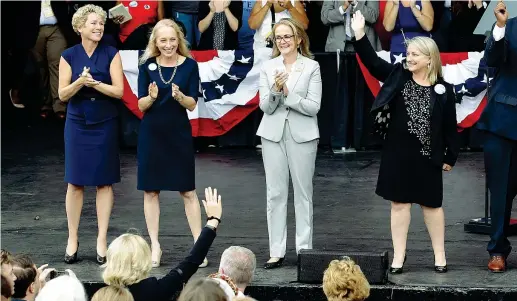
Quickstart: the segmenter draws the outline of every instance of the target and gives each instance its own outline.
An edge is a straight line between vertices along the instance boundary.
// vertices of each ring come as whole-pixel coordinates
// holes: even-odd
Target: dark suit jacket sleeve
[[[484,57],[489,68],[490,67],[500,67],[502,63],[506,62],[507,50],[508,45],[506,41],[506,36],[499,41],[495,41],[493,35],[493,30],[496,25],[494,24],[492,28],[486,45]]]
[[[355,40],[354,45],[355,50],[361,61],[372,75],[377,79],[382,82],[386,80],[392,71],[394,67],[394,65],[380,58],[375,51],[365,34],[360,40]]]
[[[443,126],[444,140],[446,151],[443,162],[451,166],[455,165],[457,158],[459,154],[459,135],[457,129],[457,121],[455,100],[455,96],[453,90],[452,85],[447,85],[447,98],[444,109],[443,120]]]
[[[207,254],[216,236],[216,232],[208,227],[204,227],[199,237],[194,246],[191,250],[189,255],[176,267],[169,272],[166,276],[158,280],[158,284],[160,292],[159,294],[161,300],[168,300],[172,297],[179,291],[183,289],[183,285],[188,282],[192,275],[197,271],[199,266],[203,261]]]

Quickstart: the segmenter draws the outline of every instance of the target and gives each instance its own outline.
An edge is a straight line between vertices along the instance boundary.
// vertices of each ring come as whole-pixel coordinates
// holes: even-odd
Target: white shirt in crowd
[[[269,35],[271,33],[272,27],[271,28],[272,18],[271,11],[268,11],[264,18],[262,23],[260,27],[256,31],[254,37],[254,49],[259,48],[266,47],[266,39]],[[283,18],[290,18],[291,14],[286,10],[275,14],[275,22],[277,22]],[[266,6],[267,0],[262,0],[262,7]],[[295,0],[290,0],[293,6],[295,5]]]

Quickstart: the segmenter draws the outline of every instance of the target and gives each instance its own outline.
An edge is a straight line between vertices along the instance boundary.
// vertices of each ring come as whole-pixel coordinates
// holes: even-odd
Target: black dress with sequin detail
[[[390,123],[383,149],[376,193],[387,200],[405,203],[416,203],[424,206],[436,208],[442,206],[443,190],[442,169],[431,162],[431,110],[430,106],[432,86],[422,86],[410,79],[404,86],[401,92],[392,103]]]

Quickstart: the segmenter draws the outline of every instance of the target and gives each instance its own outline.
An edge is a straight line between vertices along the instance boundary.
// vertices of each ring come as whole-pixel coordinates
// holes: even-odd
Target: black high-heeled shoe
[[[77,244],[77,249],[75,253],[71,255],[68,255],[65,250],[64,262],[68,264],[72,264],[77,262],[79,261],[78,257],[79,241]]]
[[[438,273],[446,273],[448,270],[447,265],[443,266],[435,266],[435,272]]]
[[[389,272],[392,274],[402,274],[403,272],[403,266],[402,267],[397,268],[393,267],[390,267]],[[405,263],[407,258],[405,254],[404,259],[403,265],[406,264]]]
[[[102,265],[106,263],[107,259],[107,257],[105,256],[100,256],[97,252],[97,256],[96,259],[98,263],[98,264]]]
[[[266,262],[264,266],[264,269],[272,269],[277,268],[282,266],[284,261],[284,259],[283,257],[278,260],[279,261],[273,262]]]

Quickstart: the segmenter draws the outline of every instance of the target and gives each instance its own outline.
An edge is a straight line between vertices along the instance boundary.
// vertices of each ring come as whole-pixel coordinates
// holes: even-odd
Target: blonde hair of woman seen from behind
[[[178,41],[178,46],[176,50],[177,53],[185,57],[191,57],[190,51],[187,44],[184,34],[178,24],[172,20],[168,19],[162,19],[155,25],[150,35],[148,44],[143,54],[140,58],[139,63],[143,64],[150,58],[159,56],[161,53],[156,45],[157,33],[158,30],[164,27],[169,27],[173,28],[176,34]]]
[[[323,278],[323,289],[328,301],[362,301],[369,297],[370,291],[370,286],[359,266],[355,264],[355,262],[350,259],[345,259],[341,260],[334,260],[330,262],[329,267],[325,270]]]
[[[98,290],[94,295],[90,301],[135,301],[131,293],[128,289],[124,287],[112,286],[107,286]]]
[[[232,301],[227,299],[226,295],[217,282],[211,279],[205,278],[201,278],[199,279],[193,279],[187,283],[187,284],[183,289],[177,301]]]
[[[429,58],[430,60],[427,70],[426,77],[433,86],[437,82],[438,78],[443,78],[442,65],[440,54],[438,47],[434,40],[430,38],[426,37],[415,37],[406,41],[407,49],[411,46],[415,48],[425,56]],[[407,69],[406,63],[403,67]]]
[[[88,4],[79,8],[74,14],[72,18],[72,26],[74,31],[78,34],[80,34],[78,30],[84,26],[90,14],[93,13],[97,14],[103,21],[104,22],[106,22],[107,15],[105,11],[100,7],[92,4]]]
[[[127,287],[149,277],[151,269],[151,251],[149,246],[145,240],[140,236],[135,234],[127,233],[118,237],[109,245],[107,253],[107,260],[105,265],[105,269],[102,276],[105,283],[109,285]]]
[[[272,34],[270,38],[274,39],[273,40],[273,45],[272,58],[276,58],[280,55],[280,51],[278,48],[275,38],[275,34],[276,30],[280,25],[284,25],[289,27],[292,31],[294,36],[294,40],[293,42],[299,45],[298,52],[302,55],[308,58],[314,58],[313,54],[309,51],[310,45],[308,35],[299,22],[293,19],[289,18],[283,18],[275,24],[272,30]]]

